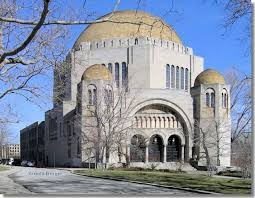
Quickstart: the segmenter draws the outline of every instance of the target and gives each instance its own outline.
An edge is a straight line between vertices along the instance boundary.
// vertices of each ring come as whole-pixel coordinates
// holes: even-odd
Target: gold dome
[[[118,11],[103,16],[98,19],[107,20],[107,22],[103,22],[95,23],[90,25],[82,32],[77,40],[75,46],[82,42],[105,39],[116,38],[137,37],[141,36],[146,37],[152,37],[159,38],[165,40],[169,40],[180,44],[183,43],[173,28],[166,23],[161,19],[141,11],[136,11],[128,10],[126,11]]]
[[[82,80],[112,80],[112,75],[108,69],[104,66],[99,64],[95,64],[87,68],[84,72],[82,76]]]
[[[224,78],[221,74],[216,71],[211,69],[208,69],[202,72],[196,77],[195,81],[194,86],[198,86],[202,84],[225,84],[225,82]]]

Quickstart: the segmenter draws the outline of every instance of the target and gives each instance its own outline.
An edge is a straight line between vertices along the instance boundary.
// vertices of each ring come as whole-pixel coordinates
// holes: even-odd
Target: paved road
[[[126,182],[122,182],[102,179],[82,176],[72,174],[68,171],[64,170],[51,169],[33,168],[20,168],[19,171],[8,176],[15,182],[23,186],[30,191],[35,193],[58,194],[85,194],[83,193],[92,194],[134,194],[167,195],[167,194],[182,195],[184,196],[194,194],[190,192],[180,190],[163,188],[146,185],[137,184]]]

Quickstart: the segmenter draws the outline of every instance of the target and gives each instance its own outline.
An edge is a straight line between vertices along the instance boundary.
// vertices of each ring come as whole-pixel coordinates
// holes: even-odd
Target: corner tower
[[[198,165],[230,166],[231,131],[230,108],[230,97],[229,93],[230,87],[226,84],[223,76],[219,73],[211,69],[207,69],[198,75],[195,80],[194,86],[191,90],[191,94],[193,98],[193,104],[194,126],[195,135],[194,140],[195,144],[194,157],[198,161]]]

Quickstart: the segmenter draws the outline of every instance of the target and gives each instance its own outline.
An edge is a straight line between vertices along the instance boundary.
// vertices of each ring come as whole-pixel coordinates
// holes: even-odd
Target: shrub
[[[241,171],[235,171],[227,170],[225,171],[220,171],[217,175],[226,176],[237,177],[241,177],[239,178],[243,177],[243,172]]]

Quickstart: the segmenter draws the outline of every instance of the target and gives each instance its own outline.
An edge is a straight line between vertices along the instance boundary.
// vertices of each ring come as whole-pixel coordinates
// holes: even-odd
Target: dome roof
[[[84,72],[82,76],[82,80],[112,80],[112,75],[108,69],[104,66],[99,64],[95,64],[87,68]]]
[[[103,16],[98,19],[104,20],[104,19],[109,21],[105,22],[100,22],[89,25],[80,35],[75,44],[76,45],[82,42],[90,41],[95,40],[115,38],[136,37],[142,36],[147,37],[151,37],[160,38],[164,40],[169,40],[180,44],[183,43],[173,28],[166,23],[161,19],[144,12],[140,11],[127,10],[125,11],[117,11]]]
[[[224,78],[221,74],[216,71],[211,69],[208,69],[202,72],[196,77],[195,81],[194,86],[198,86],[202,84],[225,84],[225,82]]]

